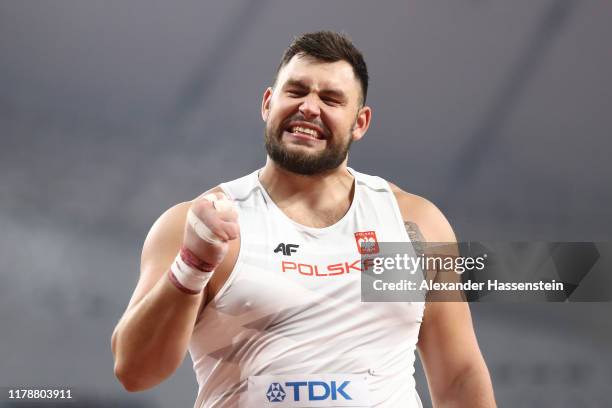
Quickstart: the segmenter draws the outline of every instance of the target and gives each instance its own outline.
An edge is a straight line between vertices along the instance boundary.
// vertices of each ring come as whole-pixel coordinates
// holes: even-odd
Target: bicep
[[[177,254],[181,243],[184,224],[184,219],[189,203],[181,203],[169,209],[156,220],[146,237],[141,255],[140,274],[136,286],[126,309],[114,330],[111,339],[111,346],[115,353],[117,334],[126,316],[150,292],[170,266]]]
[[[180,249],[183,237],[185,215],[190,206],[190,202],[184,202],[176,205],[168,210],[158,218],[149,231],[143,245],[140,264],[140,274],[134,291],[127,308],[129,310],[143,299],[146,295],[157,283],[163,274],[167,272]]]
[[[427,301],[417,345],[432,391],[432,395],[439,395],[449,388],[459,375],[480,362],[482,358],[473,328],[469,306],[464,300],[462,292],[454,291],[444,291],[440,292],[430,291],[427,296]],[[420,197],[403,192],[396,187],[395,191],[407,231],[413,243],[420,242],[415,248],[428,256],[454,257],[458,255],[455,234],[449,222],[435,205]],[[461,278],[452,270],[427,270],[427,279],[436,282],[458,282]]]

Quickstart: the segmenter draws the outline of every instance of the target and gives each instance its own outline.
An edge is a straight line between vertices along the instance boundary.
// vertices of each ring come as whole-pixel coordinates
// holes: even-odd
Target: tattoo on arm
[[[426,243],[424,238],[417,224],[413,222],[409,221],[404,221],[405,230],[408,234],[410,240],[414,250],[417,257],[424,255]],[[422,271],[424,279],[426,276],[427,272],[424,268]]]
[[[405,228],[412,243],[417,255],[420,255],[424,253],[425,240],[417,224],[413,222],[409,221],[404,221]]]
[[[412,245],[416,256],[424,256],[427,248],[427,243],[417,224],[413,222],[409,221],[404,221],[405,230],[407,232]],[[426,267],[422,269],[423,278],[431,281],[435,280],[438,276],[438,270],[428,270]]]

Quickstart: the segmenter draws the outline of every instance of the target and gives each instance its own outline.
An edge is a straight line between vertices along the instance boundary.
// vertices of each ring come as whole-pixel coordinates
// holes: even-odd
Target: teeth
[[[318,132],[312,129],[298,126],[295,126],[290,130],[294,133],[300,132],[301,133],[310,135],[314,137],[318,137]]]

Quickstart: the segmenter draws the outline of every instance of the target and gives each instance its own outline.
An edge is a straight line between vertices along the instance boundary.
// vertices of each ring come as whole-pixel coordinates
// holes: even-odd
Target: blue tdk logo
[[[282,387],[279,383],[271,383],[267,391],[266,395],[270,403],[271,402],[280,402],[284,400],[286,395]]]
[[[340,398],[347,400],[352,400],[351,396],[345,391],[345,389],[351,381],[345,381],[338,386],[336,381],[332,381],[328,383],[323,381],[295,381],[291,382],[285,382],[285,387],[293,387],[293,401],[300,401],[302,394],[300,392],[302,388],[307,392],[308,401],[320,401],[330,399],[334,401]],[[267,393],[268,399],[272,402],[270,398],[270,391],[274,385],[281,389],[283,388],[277,383],[272,383]],[[283,396],[284,399],[285,394],[282,390]],[[283,401],[281,399],[274,401]]]

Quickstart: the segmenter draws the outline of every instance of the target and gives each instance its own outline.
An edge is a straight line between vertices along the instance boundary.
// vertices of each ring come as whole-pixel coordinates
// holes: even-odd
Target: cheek
[[[285,120],[291,115],[292,111],[292,107],[281,99],[277,99],[272,101],[268,115],[268,120],[272,126],[280,126],[284,120]]]
[[[329,129],[334,135],[344,137],[351,134],[352,126],[352,122],[346,120],[346,117],[343,115],[328,115],[327,121],[325,122]]]

